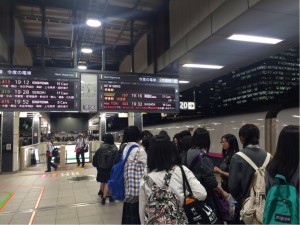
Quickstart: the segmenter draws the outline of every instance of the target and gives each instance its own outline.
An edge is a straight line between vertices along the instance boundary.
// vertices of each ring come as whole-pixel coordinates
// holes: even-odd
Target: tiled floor
[[[122,213],[122,203],[118,202],[109,203],[108,201],[103,207],[100,202],[101,198],[97,195],[99,188],[99,183],[95,181],[96,173],[96,169],[89,164],[87,164],[85,169],[70,165],[64,168],[60,168],[56,171],[49,173],[44,172],[46,165],[40,165],[31,167],[24,171],[13,174],[0,174],[0,224],[25,224],[29,225],[34,224],[120,224]]]

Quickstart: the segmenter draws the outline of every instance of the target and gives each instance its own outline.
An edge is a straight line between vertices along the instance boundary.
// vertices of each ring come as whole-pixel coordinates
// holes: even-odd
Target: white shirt
[[[81,148],[85,147],[86,143],[87,145],[86,140],[83,139],[85,138],[78,138],[76,142],[76,147],[80,147]]]
[[[184,201],[183,182],[182,173],[180,167],[176,166],[173,172],[169,183],[169,187],[172,192],[177,196],[182,206]],[[202,185],[196,178],[192,172],[186,167],[182,166],[186,175],[194,196],[200,200],[205,200],[207,193],[205,189]],[[144,218],[145,214],[145,208],[147,201],[148,196],[150,195],[152,191],[142,178],[140,182],[139,203],[139,212],[141,223],[145,224]],[[162,171],[158,172],[151,172],[147,175],[161,188],[164,184],[164,178],[167,171]]]
[[[139,146],[136,142],[128,142],[123,151],[123,155],[122,156],[124,160],[125,158],[127,153],[130,147],[130,146],[134,145],[138,145],[139,147],[139,151],[140,149],[137,161],[141,161],[142,162],[146,165],[147,161],[147,155],[143,147]],[[134,158],[137,152],[138,148],[133,148],[130,153],[128,157],[127,161],[131,161],[135,159]]]
[[[51,154],[54,149],[54,146],[52,142],[50,140],[47,145],[47,150],[51,152]]]

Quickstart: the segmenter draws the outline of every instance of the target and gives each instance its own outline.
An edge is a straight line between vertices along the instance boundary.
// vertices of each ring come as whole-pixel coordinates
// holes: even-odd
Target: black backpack
[[[117,148],[115,149],[112,145],[110,146],[106,146],[102,148],[99,149],[98,158],[98,163],[97,163],[99,168],[103,169],[107,169],[112,168],[112,166],[115,164],[118,153]]]
[[[59,154],[59,149],[58,148],[54,148],[52,152],[52,156],[55,157],[57,157]]]

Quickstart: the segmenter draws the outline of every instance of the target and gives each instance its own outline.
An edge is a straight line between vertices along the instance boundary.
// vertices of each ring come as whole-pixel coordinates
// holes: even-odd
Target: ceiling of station
[[[106,63],[105,70],[117,71],[121,63],[127,55],[131,54],[131,22],[133,18],[133,42],[137,43],[144,34],[152,33],[152,23],[158,12],[167,6],[169,1],[163,0],[51,0],[45,0],[45,61],[47,67],[57,67],[74,68],[74,59],[73,61],[75,41],[79,48],[82,43],[89,43],[96,50],[91,54],[85,55],[78,51],[78,59],[87,61],[90,69],[101,69],[102,63],[101,51],[103,42],[102,28],[93,29],[84,25],[87,18],[97,15],[105,25],[105,35]],[[229,73],[259,61],[269,56],[274,55],[292,47],[299,46],[299,0],[263,0],[233,20],[179,58],[158,72],[170,74],[178,74],[180,80],[190,80],[189,84],[180,85],[180,92],[199,84]],[[25,38],[25,42],[32,52],[34,65],[40,65],[42,57],[41,46],[41,31],[42,21],[41,10],[43,1],[37,0],[15,0],[14,14],[20,24]],[[225,39],[233,33],[243,33],[284,39],[278,45],[269,45],[232,41]],[[181,64],[197,62],[207,63],[214,62],[225,67],[220,70],[196,69],[183,68]]]
[[[90,69],[101,69],[102,63],[102,57],[101,52],[103,43],[105,43],[105,58],[106,70],[117,70],[124,57],[131,54],[131,21],[133,18],[133,43],[135,43],[146,33],[151,32],[152,28],[151,22],[154,18],[156,12],[167,2],[163,0],[50,0],[44,0],[45,12],[45,56],[46,66],[73,68],[74,64],[73,56],[76,43],[78,48],[78,60],[87,61]],[[42,15],[43,1],[37,0],[16,0],[15,3],[14,15],[18,20],[24,33],[26,45],[32,50],[34,65],[40,65],[42,57],[41,49],[42,39]],[[103,26],[96,28],[92,28],[85,25],[87,18],[95,18],[100,19],[105,26],[105,39],[103,39]],[[82,44],[86,44],[90,46],[94,49],[94,53],[86,55],[80,52],[80,48]]]

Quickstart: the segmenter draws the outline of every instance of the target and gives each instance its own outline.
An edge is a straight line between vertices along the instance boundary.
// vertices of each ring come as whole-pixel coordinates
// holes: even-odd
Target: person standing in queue
[[[85,157],[84,152],[85,154],[85,148],[87,148],[87,144],[85,139],[84,139],[82,134],[79,134],[78,138],[77,139],[75,148],[76,154],[77,166],[79,167],[81,163],[82,167],[83,168],[84,168],[85,162]],[[83,161],[80,161],[79,156],[81,156],[81,160]]]
[[[139,145],[141,137],[141,132],[139,128],[135,126],[128,126],[124,131],[124,135],[123,140],[127,142],[126,146],[123,149],[121,158],[122,156],[123,160],[126,156],[131,146],[136,146],[131,151],[126,162],[124,170],[125,190],[125,197],[123,205],[122,220],[121,224],[141,224],[139,216],[139,197],[140,181],[143,175],[144,170],[147,162],[147,156],[146,152],[143,147]]]
[[[52,166],[55,170],[56,171],[58,167],[58,166],[51,162],[52,156],[52,151],[54,150],[53,139],[54,138],[50,138],[47,145],[47,150],[46,154],[47,160],[47,170],[44,172],[51,172],[51,168]]]
[[[228,187],[229,191],[233,197],[237,200],[238,204],[236,209],[238,214],[239,214],[245,199],[251,195],[249,190],[255,171],[249,163],[236,152],[232,157],[229,168]],[[267,158],[267,152],[259,146],[260,133],[259,129],[256,125],[252,124],[246,124],[241,127],[239,131],[239,135],[240,141],[243,146],[243,148],[240,152],[244,153],[247,156],[255,163],[257,167],[261,167],[264,163]],[[240,220],[234,222],[237,224],[244,224],[244,221]]]
[[[229,170],[230,164],[232,157],[235,153],[239,151],[238,141],[237,141],[236,137],[232,134],[225,134],[221,139],[222,151],[223,159],[221,165],[220,163],[220,167],[215,166],[214,168],[214,172],[221,175],[221,187],[227,192],[229,192],[228,184]]]

